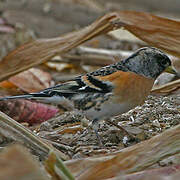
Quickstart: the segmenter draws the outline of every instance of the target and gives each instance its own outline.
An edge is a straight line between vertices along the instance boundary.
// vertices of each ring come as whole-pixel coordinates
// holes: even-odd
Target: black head
[[[128,70],[144,76],[150,78],[156,79],[167,67],[171,66],[171,62],[168,56],[158,49],[151,47],[144,47],[146,48],[142,48],[137,51],[128,58],[123,61],[124,65],[128,68]]]

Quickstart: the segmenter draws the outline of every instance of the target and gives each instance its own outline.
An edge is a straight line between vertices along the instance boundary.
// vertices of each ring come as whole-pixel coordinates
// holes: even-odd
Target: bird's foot
[[[131,138],[131,139],[135,139],[136,140],[137,139],[134,135],[130,133],[125,129],[121,126],[107,119],[106,120],[107,123],[117,127],[119,129],[125,134]]]
[[[100,147],[104,147],[103,143],[102,142],[102,138],[99,134],[98,132],[99,126],[98,119],[94,119],[92,122],[91,126],[95,133],[97,139]]]
[[[102,137],[101,137],[96,129],[94,129],[94,131],[96,135],[96,137],[98,141],[100,147],[104,147],[103,143],[102,142]]]

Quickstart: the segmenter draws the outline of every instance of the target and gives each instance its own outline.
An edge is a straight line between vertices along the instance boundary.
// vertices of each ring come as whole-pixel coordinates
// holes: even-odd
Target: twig
[[[8,116],[1,112],[0,113],[0,134],[8,138],[10,137],[11,138],[17,142],[21,143],[22,144],[33,151],[34,154],[38,155],[40,159],[44,160],[48,155],[51,150],[54,150],[54,148],[46,143],[42,141],[42,139],[33,133],[22,125],[17,122]],[[62,152],[58,151],[57,154],[63,159],[68,159]]]
[[[104,66],[110,64],[115,63],[115,61],[119,61],[124,58],[128,57],[132,52],[131,51],[115,50],[111,50],[99,48],[94,48],[82,46],[75,48],[74,50],[69,53],[63,54],[61,55],[61,59],[57,59],[55,58],[52,60],[56,62],[75,63],[81,63],[85,65],[100,66]],[[115,57],[117,58],[114,58]]]
[[[79,160],[66,162],[66,164],[76,176],[78,180],[85,179],[87,180],[92,179],[105,179],[116,176],[121,173],[126,174],[137,172],[144,170],[149,167],[161,160],[175,154],[180,154],[180,125],[178,125],[173,128],[168,130],[163,133],[148,140],[127,148],[115,153],[114,155],[106,156],[99,158],[86,158]]]

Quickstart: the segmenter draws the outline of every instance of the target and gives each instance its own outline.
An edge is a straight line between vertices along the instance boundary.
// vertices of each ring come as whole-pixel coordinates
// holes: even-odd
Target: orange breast
[[[150,91],[151,90],[154,83],[154,80],[149,78],[143,77],[145,76],[138,75],[132,72],[125,72],[119,71],[109,75],[100,77],[99,75],[98,79],[105,81],[111,81],[115,85],[114,92],[117,96],[118,95],[114,100],[120,102],[118,101],[124,102],[126,101],[131,102],[137,105],[142,104],[148,95],[149,95]]]

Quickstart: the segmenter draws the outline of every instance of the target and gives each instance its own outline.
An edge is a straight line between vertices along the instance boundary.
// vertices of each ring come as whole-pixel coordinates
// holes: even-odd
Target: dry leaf
[[[26,128],[21,124],[20,124],[5,114],[1,112],[0,113],[0,133],[3,137],[14,140],[14,141],[24,145],[25,146],[30,149],[33,154],[37,155],[39,159],[44,160],[48,155],[51,150],[55,151],[61,159],[65,160],[69,159],[65,154],[60,151],[56,151],[50,144],[46,143],[39,137],[34,133],[30,131],[30,130]]]
[[[113,29],[114,29],[114,24],[110,23],[113,18],[116,17],[116,13],[110,13],[97,20],[89,26],[81,30],[75,32],[69,33],[61,37],[49,39],[41,39],[33,41],[29,43],[27,43],[14,50],[1,60],[0,65],[0,81],[4,80],[15,74],[16,74],[29,68],[42,63],[48,60],[57,54],[61,54],[66,52],[88,40],[100,34],[105,33]]]
[[[148,140],[135,145],[124,149],[118,152],[114,155],[97,158],[90,158],[78,160],[67,161],[66,164],[74,174],[78,180],[92,180],[110,178],[115,177],[121,173],[126,174],[132,173],[144,170],[148,167],[169,156],[180,153],[180,125],[178,125],[171,129],[166,131],[163,133]]]
[[[75,32],[69,33],[61,37],[49,39],[41,39],[37,40],[27,43],[13,51],[3,58],[0,64],[0,80],[3,80],[17,73],[25,70],[31,67],[42,63],[48,60],[57,54],[62,54],[66,52],[88,40],[94,37],[118,28],[123,27],[141,39],[158,48],[163,49],[176,56],[180,56],[180,30],[180,22],[152,15],[148,13],[141,12],[125,11],[121,11],[107,14],[97,20],[89,26],[85,28]]]
[[[180,79],[174,81],[167,83],[167,84],[155,87],[153,87],[152,91],[151,89],[151,94],[158,95],[163,95],[178,94],[180,91]]]
[[[68,134],[75,134],[79,131],[82,131],[83,129],[81,125],[78,124],[80,123],[75,123],[71,124],[67,124],[69,125],[63,127],[62,130],[58,131],[60,130],[56,131],[56,134],[62,134],[62,135],[67,133]]]
[[[33,102],[26,100],[14,100],[12,101],[1,101],[0,104],[0,111],[1,111],[8,115],[15,120],[19,122],[26,122],[31,125],[36,124],[38,124],[47,120],[55,116],[59,110],[59,109],[53,106],[47,105],[41,103]]]
[[[32,156],[25,148],[19,145],[14,145],[7,148],[2,152],[0,154],[0,179],[3,180],[25,180],[29,179],[45,180],[50,180],[47,173],[45,175],[45,171],[42,171],[42,168],[40,167],[40,163],[34,158]]]
[[[0,82],[0,87],[8,89],[17,88],[17,86],[7,80]]]
[[[32,68],[28,70],[20,73],[14,76],[10,77],[8,81],[9,81],[22,90],[28,93],[37,92],[42,90],[46,88],[48,88],[53,85],[52,82],[51,75],[48,73],[36,68]]]
[[[116,23],[119,26],[121,26],[136,36],[149,44],[164,50],[176,56],[180,57],[180,30],[179,32],[180,26],[180,22],[178,21],[172,20],[165,18],[156,16],[148,13],[131,11],[122,11],[117,13],[117,19],[112,23]]]
[[[160,179],[162,178],[167,179],[168,176],[168,180],[169,179],[175,175],[176,175],[176,173],[180,172],[180,165],[173,165],[171,166],[165,167],[152,169],[144,171],[142,171],[135,173],[127,175],[123,175],[113,178],[107,179],[110,180],[117,180],[121,179],[126,180],[140,180],[144,179],[147,180],[151,180],[155,178],[160,178]]]

